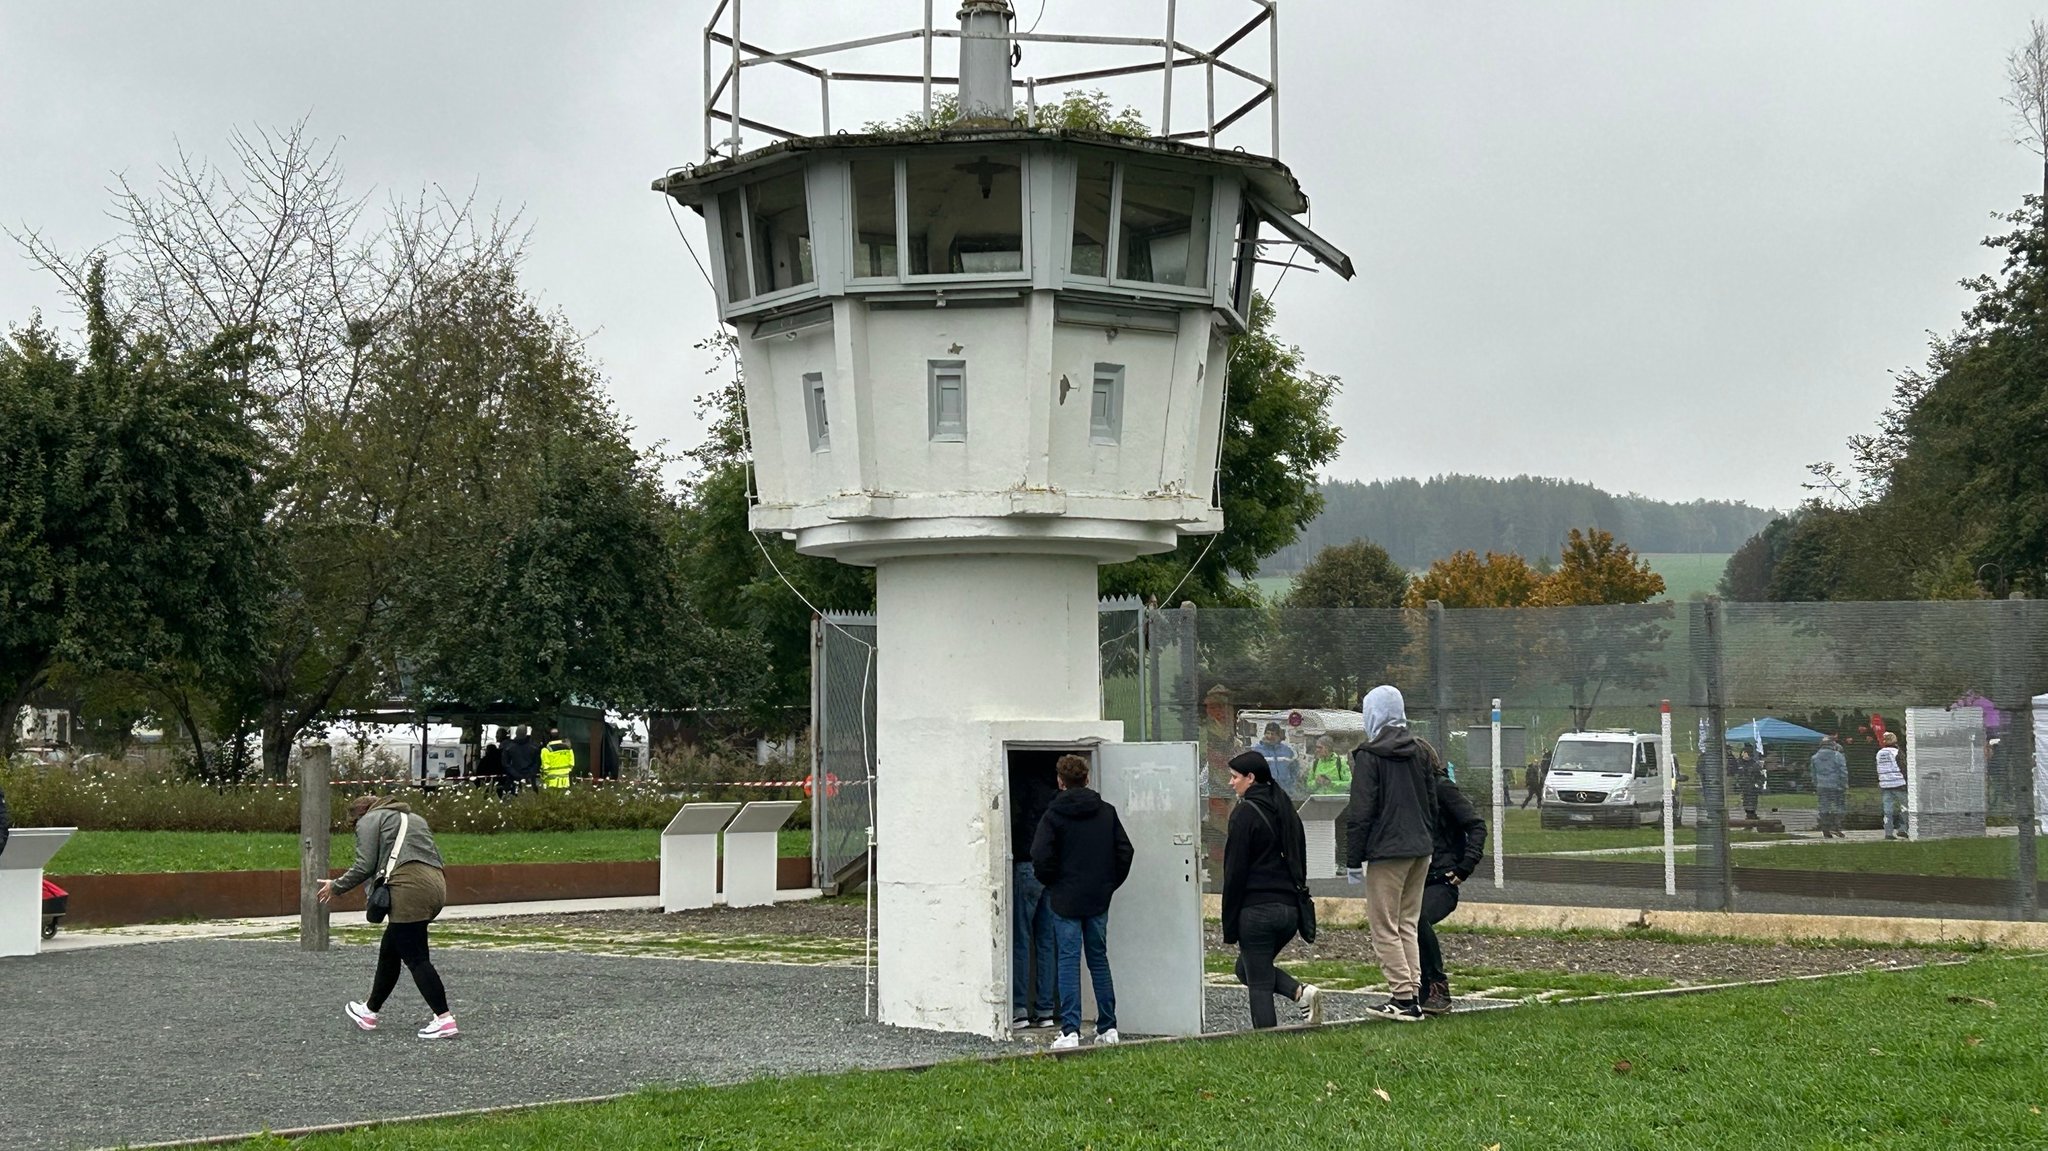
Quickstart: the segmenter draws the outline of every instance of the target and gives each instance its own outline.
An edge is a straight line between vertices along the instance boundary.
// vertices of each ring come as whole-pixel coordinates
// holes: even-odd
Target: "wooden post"
[[[302,951],[326,951],[329,945],[329,911],[317,901],[318,883],[330,875],[331,781],[331,748],[324,744],[301,749],[299,761],[299,786],[301,802],[300,937]]]

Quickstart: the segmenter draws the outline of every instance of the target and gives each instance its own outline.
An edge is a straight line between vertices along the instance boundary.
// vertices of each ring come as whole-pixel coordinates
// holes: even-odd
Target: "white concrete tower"
[[[1245,324],[1262,221],[1349,276],[1349,261],[1293,219],[1307,204],[1294,178],[1276,160],[1162,139],[1026,127],[1011,118],[1010,5],[1002,0],[964,0],[960,15],[962,125],[925,133],[795,137],[667,176],[654,187],[705,216],[721,315],[738,330],[758,491],[751,527],[793,538],[798,551],[876,568],[878,633],[877,866],[880,1019],[896,1024],[997,1035],[1008,1014],[1006,742],[1120,740],[1121,725],[1100,720],[1096,569],[1222,529],[1215,482],[1230,337]]]

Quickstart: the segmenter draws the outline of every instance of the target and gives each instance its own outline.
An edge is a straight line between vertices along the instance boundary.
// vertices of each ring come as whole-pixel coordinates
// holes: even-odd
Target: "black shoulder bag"
[[[1279,835],[1274,821],[1264,811],[1260,804],[1246,801],[1274,836],[1296,892],[1298,919],[1297,934],[1306,943],[1314,943],[1318,933],[1315,902],[1305,880],[1305,862],[1296,861],[1288,850],[1288,839]]]

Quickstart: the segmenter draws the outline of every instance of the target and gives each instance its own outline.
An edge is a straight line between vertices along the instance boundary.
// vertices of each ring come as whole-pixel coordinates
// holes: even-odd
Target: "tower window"
[[[935,442],[963,442],[965,438],[965,373],[963,360],[933,360],[929,362],[930,439]]]
[[[1090,431],[1092,444],[1119,444],[1125,368],[1121,364],[1097,363],[1094,368],[1090,410]]]
[[[830,434],[824,378],[822,373],[807,373],[803,377],[807,419],[811,449],[815,452],[830,451]]]

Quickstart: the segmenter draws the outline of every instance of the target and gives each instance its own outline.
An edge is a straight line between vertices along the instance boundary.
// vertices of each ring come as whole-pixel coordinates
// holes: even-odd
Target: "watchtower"
[[[1217,477],[1230,337],[1245,328],[1265,228],[1347,278],[1350,260],[1295,219],[1308,201],[1278,159],[1220,147],[1218,136],[1269,102],[1277,145],[1278,80],[1229,63],[1225,54],[1262,28],[1277,43],[1277,5],[1249,0],[1256,17],[1211,51],[1176,41],[1170,0],[1165,37],[1088,37],[1017,31],[1007,0],[963,0],[957,29],[925,28],[783,53],[751,45],[741,33],[737,0],[720,4],[705,32],[706,162],[657,179],[653,187],[704,216],[720,317],[737,330],[757,488],[750,526],[792,538],[798,551],[877,569],[879,1005],[884,1022],[996,1034],[1008,1021],[1009,748],[1094,746],[1121,740],[1121,724],[1100,720],[1096,569],[1222,529]],[[1134,136],[1041,124],[1038,88],[1148,71],[1164,77],[1159,136]],[[833,133],[830,118],[834,83],[924,84],[924,124],[906,132]],[[794,69],[820,82],[820,132],[787,131],[741,111],[740,80],[759,68]],[[1018,80],[1014,48],[1028,42],[1094,44],[1147,52],[1143,64]],[[923,45],[923,74],[831,73],[816,60],[892,41]],[[1208,120],[1200,130],[1172,132],[1173,75],[1193,67],[1209,75]],[[1213,102],[1218,69],[1258,84],[1246,106],[1219,118]],[[958,40],[960,77],[933,75],[934,43]],[[934,88],[956,83],[959,118],[936,125]],[[777,139],[747,150],[743,129]]]

